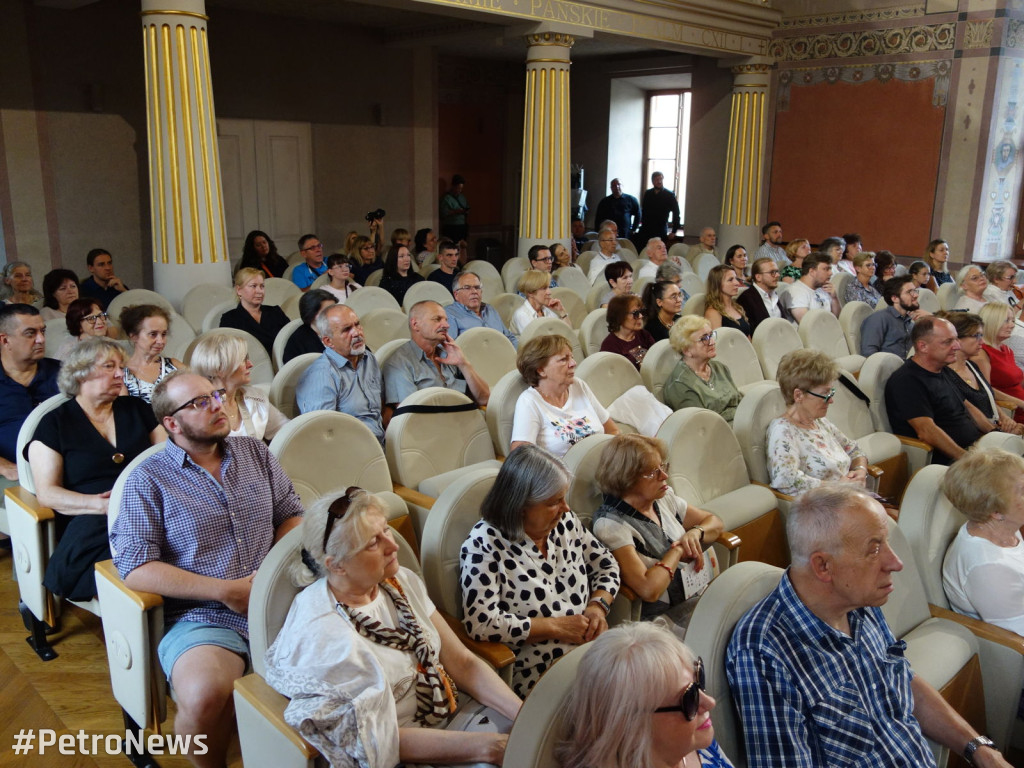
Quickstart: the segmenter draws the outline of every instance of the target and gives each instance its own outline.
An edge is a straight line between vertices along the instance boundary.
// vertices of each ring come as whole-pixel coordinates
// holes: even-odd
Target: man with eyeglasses
[[[860,354],[866,357],[881,351],[893,353],[905,359],[909,353],[911,333],[915,320],[930,313],[921,312],[918,300],[919,292],[911,276],[906,275],[892,278],[882,284],[882,298],[888,306],[867,316],[861,325]]]
[[[785,521],[792,563],[775,589],[737,623],[726,652],[726,675],[739,713],[749,768],[815,768],[844,765],[878,768],[934,768],[936,763],[926,736],[964,756],[968,764],[992,768],[1010,768],[989,739],[978,734],[942,697],[933,686],[914,673],[881,610],[895,587],[893,575],[904,567],[888,540],[888,519],[883,506],[861,489],[839,483],[825,484],[804,492],[792,505]]]
[[[153,411],[169,434],[164,450],[146,459],[127,478],[119,513],[110,536],[115,565],[129,588],[163,595],[165,631],[158,648],[159,658],[176,694],[175,733],[205,737],[207,755],[190,755],[195,764],[223,765],[234,728],[233,684],[248,668],[248,602],[254,574],[273,544],[299,523],[304,510],[289,478],[262,441],[247,437],[228,437],[230,428],[221,404],[225,392],[204,377],[178,370],[156,385],[152,400]]]
[[[588,275],[591,284],[595,284],[604,277],[604,271],[608,264],[621,260],[618,251],[618,240],[615,232],[609,228],[603,228],[599,233],[598,242],[600,251],[591,259]]]
[[[45,324],[38,309],[28,304],[2,304],[0,310],[0,433],[0,489],[13,485],[18,481],[17,460],[17,440],[19,430],[33,408],[58,392],[57,377],[61,363],[45,356]]]
[[[459,270],[458,262],[460,251],[458,244],[450,239],[443,239],[438,247],[437,260],[439,267],[428,275],[428,280],[442,284],[449,292],[453,292],[454,283]]]
[[[540,244],[536,244],[530,248],[527,254],[531,269],[545,272],[551,274],[553,269],[554,258],[548,246]],[[557,281],[552,273],[550,280],[550,288],[557,288]]]
[[[327,271],[327,265],[324,258],[324,246],[318,237],[314,234],[306,234],[299,238],[298,243],[299,250],[305,261],[294,266],[291,275],[292,281],[304,292],[308,290],[316,279]]]
[[[325,348],[321,356],[304,371],[296,387],[296,399],[300,412],[305,413],[321,410],[331,410],[349,414],[363,422],[383,446],[386,424],[383,419],[384,386],[380,368],[375,357],[366,347],[364,333],[357,315],[349,306],[337,305],[323,310],[314,321]]]
[[[780,318],[785,316],[776,290],[780,280],[780,268],[771,258],[763,257],[755,260],[751,267],[752,283],[751,289],[741,292],[736,301],[745,309],[752,333],[761,322],[769,318]]]
[[[933,446],[932,463],[948,465],[960,457],[984,434],[996,428],[979,409],[962,397],[948,377],[947,366],[955,361],[960,345],[956,330],[950,322],[929,315],[915,322],[910,339],[916,353],[890,376],[885,387],[885,405],[893,434],[921,440]]]
[[[483,282],[476,273],[463,271],[456,276],[453,292],[456,301],[445,308],[449,326],[449,335],[454,339],[467,330],[477,327],[487,327],[501,332],[517,348],[519,339],[508,330],[497,310],[482,301]]]

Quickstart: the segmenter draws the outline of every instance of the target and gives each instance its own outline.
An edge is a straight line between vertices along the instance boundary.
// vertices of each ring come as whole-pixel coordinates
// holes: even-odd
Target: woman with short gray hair
[[[481,517],[462,546],[460,562],[464,622],[470,635],[477,639],[502,642],[511,645],[516,654],[512,680],[513,691],[524,697],[551,663],[577,645],[588,642],[607,629],[606,618],[619,587],[619,568],[611,554],[569,509],[565,499],[571,475],[561,461],[537,445],[525,445],[510,451],[481,507]]]
[[[71,399],[44,415],[26,450],[40,504],[55,509],[58,543],[48,562],[43,583],[51,591],[70,600],[88,600],[96,596],[94,564],[111,557],[107,531],[107,509],[111,488],[125,466],[150,446],[167,438],[148,404],[138,398],[122,396],[125,357],[121,346],[113,341],[101,337],[84,340],[70,352],[58,376],[58,388]]]
[[[291,699],[283,716],[334,765],[366,765],[375,768],[390,768],[400,762],[438,765],[476,763],[501,764],[508,733],[522,703],[487,663],[467,649],[435,608],[419,575],[399,565],[396,535],[388,524],[381,499],[356,486],[320,499],[305,513],[301,528],[302,558],[293,565],[292,582],[305,588],[296,596],[284,625],[266,654],[268,684]],[[459,688],[474,698],[459,697]]]

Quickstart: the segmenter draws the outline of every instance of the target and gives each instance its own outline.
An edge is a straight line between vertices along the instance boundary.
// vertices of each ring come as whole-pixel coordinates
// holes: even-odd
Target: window
[[[663,172],[665,188],[673,191],[677,198],[681,214],[685,218],[685,196],[688,155],[691,102],[690,90],[650,92],[647,101],[644,159],[644,185],[649,182],[653,172]]]

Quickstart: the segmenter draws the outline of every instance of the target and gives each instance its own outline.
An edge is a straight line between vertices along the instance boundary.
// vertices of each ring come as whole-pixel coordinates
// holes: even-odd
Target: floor
[[[97,754],[82,754],[77,742],[80,729],[86,733],[85,750],[92,753],[92,735],[125,735],[120,710],[111,692],[101,623],[98,617],[73,606],[64,611],[61,631],[50,638],[59,657],[49,662],[42,662],[25,641],[27,634],[17,609],[19,592],[12,577],[10,551],[0,550],[0,766],[29,766],[33,768],[131,768],[123,754],[106,754],[103,739],[96,739]],[[44,755],[39,753],[41,729],[50,729],[58,734],[73,734],[76,740],[73,754],[60,755],[56,746],[47,747]],[[32,752],[16,756],[13,748],[22,729],[37,731]],[[157,760],[162,768],[184,768],[190,764],[184,757],[164,755]],[[164,734],[173,733],[174,704],[168,700],[168,718],[162,729]],[[230,766],[242,766],[241,757],[236,744],[230,759]],[[117,748],[115,742],[110,740],[111,749]]]

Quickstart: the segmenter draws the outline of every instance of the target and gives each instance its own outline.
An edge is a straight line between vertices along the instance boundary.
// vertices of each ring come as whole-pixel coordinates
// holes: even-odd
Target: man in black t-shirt
[[[962,455],[983,434],[995,428],[981,412],[957,393],[945,372],[946,365],[954,361],[960,346],[954,326],[946,320],[928,316],[916,321],[910,336],[916,355],[890,376],[885,388],[886,407],[891,427],[895,434],[919,439],[933,446],[933,463],[950,464]]]

